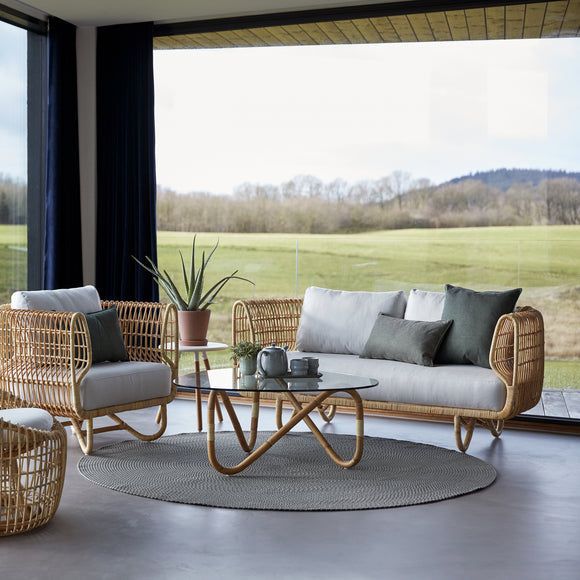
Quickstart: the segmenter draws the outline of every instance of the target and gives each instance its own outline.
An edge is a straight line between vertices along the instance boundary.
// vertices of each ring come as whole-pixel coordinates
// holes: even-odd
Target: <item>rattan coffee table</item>
[[[357,464],[362,457],[364,436],[364,418],[362,402],[357,390],[375,387],[379,382],[371,378],[335,373],[323,373],[319,379],[264,379],[251,376],[239,376],[237,369],[208,370],[209,390],[207,425],[207,441],[209,462],[219,473],[233,475],[241,472],[253,463],[301,421],[305,423],[334,463],[343,468],[350,468]],[[353,457],[345,460],[338,455],[309,416],[310,413],[318,409],[323,417],[329,419],[325,413],[328,409],[324,405],[325,401],[341,392],[351,397],[355,401],[356,417],[356,442]],[[241,447],[249,455],[235,466],[223,466],[217,458],[215,446],[215,422],[216,404],[219,398],[222,401],[231,421]],[[277,431],[255,449],[258,428],[260,393],[279,393],[277,404]],[[229,395],[244,395],[252,397],[252,409],[249,439],[245,436]],[[176,378],[175,383],[178,387],[199,388],[194,373]],[[281,405],[284,400],[288,401],[295,410],[286,424],[281,421]],[[308,395],[307,402],[300,402],[295,394]]]

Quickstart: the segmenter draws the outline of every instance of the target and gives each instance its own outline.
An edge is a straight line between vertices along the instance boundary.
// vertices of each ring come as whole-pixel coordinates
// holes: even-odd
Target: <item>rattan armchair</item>
[[[456,443],[459,450],[467,451],[476,424],[485,427],[496,437],[500,437],[505,421],[535,406],[541,398],[544,375],[544,325],[541,313],[530,307],[521,307],[514,312],[501,317],[496,326],[490,352],[490,366],[506,387],[506,398],[504,407],[498,411],[405,404],[386,401],[375,401],[363,400],[365,409],[390,413],[448,416],[453,416]],[[302,298],[281,298],[237,301],[232,309],[232,345],[244,340],[266,345],[274,342],[288,346],[290,350],[296,350],[296,336],[302,308]],[[346,407],[352,406],[351,399],[327,399],[331,406],[327,409],[320,409],[322,417],[330,421],[337,406]],[[276,413],[280,416],[281,410],[279,406]],[[263,397],[268,399],[268,394],[264,392]]]
[[[116,306],[125,343],[130,361],[161,363],[169,367],[171,375],[171,390],[164,396],[87,410],[83,405],[81,387],[92,366],[91,341],[85,316],[81,313],[26,310],[17,310],[6,307],[0,308],[0,390],[9,396],[21,406],[32,406],[47,410],[54,416],[68,419],[63,425],[71,425],[83,451],[87,454],[93,450],[93,434],[124,429],[141,440],[151,441],[161,437],[167,426],[166,405],[175,398],[176,390],[172,380],[177,376],[178,349],[177,313],[174,306],[156,303],[103,301],[103,308]],[[146,408],[159,405],[157,432],[149,435],[138,432],[117,415],[121,412]],[[94,418],[108,416],[115,424],[93,428]]]

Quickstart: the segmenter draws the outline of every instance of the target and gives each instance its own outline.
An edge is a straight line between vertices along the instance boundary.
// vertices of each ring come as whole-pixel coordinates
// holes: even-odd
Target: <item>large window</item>
[[[27,136],[27,31],[0,21],[0,103],[0,301],[5,302],[13,291],[27,287],[27,169],[28,165]]]
[[[8,301],[12,292],[18,289],[29,288],[34,289],[42,286],[41,274],[43,237],[42,232],[44,164],[45,86],[45,35],[0,20],[0,303]],[[41,24],[36,23],[34,28],[42,28]]]
[[[545,315],[547,356],[546,387],[550,394],[535,413],[579,417],[580,373],[580,134],[578,122],[580,42],[576,39],[535,40],[161,51],[155,54],[157,151],[159,192],[159,253],[162,266],[180,276],[177,248],[186,249],[194,232],[205,232],[200,241],[207,247],[219,236],[223,255],[216,258],[217,277],[236,268],[256,282],[255,289],[233,283],[217,306],[211,329],[213,339],[229,340],[229,311],[234,298],[251,295],[301,295],[308,285],[347,289],[441,289],[446,282],[480,289],[524,287],[521,303],[537,307]]]

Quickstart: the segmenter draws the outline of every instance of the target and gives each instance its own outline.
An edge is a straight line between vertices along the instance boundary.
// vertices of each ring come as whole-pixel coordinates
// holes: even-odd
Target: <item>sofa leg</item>
[[[454,429],[457,448],[462,452],[466,452],[470,444],[472,437],[476,421],[474,418],[466,418],[459,416],[454,416]],[[462,434],[462,429],[465,428],[465,435]]]
[[[321,417],[325,422],[330,423],[334,417],[336,413],[336,405],[320,405],[317,409]]]
[[[486,419],[488,420],[478,420],[478,423],[484,427],[489,430],[493,437],[498,438],[501,436],[504,426],[504,420],[492,420]]]
[[[93,449],[93,419],[87,419],[87,423],[86,432],[83,432],[82,427],[82,421],[80,422],[76,419],[71,419],[71,425],[74,432],[76,436],[82,451],[85,455],[89,455]]]

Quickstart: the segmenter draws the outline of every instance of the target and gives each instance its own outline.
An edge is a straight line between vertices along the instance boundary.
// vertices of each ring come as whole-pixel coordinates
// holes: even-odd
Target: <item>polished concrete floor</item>
[[[319,513],[265,512],[219,509],[173,504],[125,495],[93,485],[78,474],[76,464],[81,454],[73,438],[69,437],[69,460],[66,484],[60,509],[52,522],[43,529],[22,536],[0,539],[0,580],[180,579],[184,578],[323,579],[498,579],[555,580],[580,579],[580,437],[506,430],[501,440],[494,441],[482,429],[475,433],[470,452],[494,465],[500,474],[493,487],[471,495],[429,505],[383,510]],[[365,426],[368,435],[393,437],[453,447],[453,433],[449,425],[369,417]],[[191,401],[179,400],[169,405],[169,433],[193,430],[194,405]],[[352,434],[354,426],[352,415],[339,415],[327,429]],[[151,424],[153,411],[132,412],[133,420],[144,427]],[[128,438],[124,433],[100,434],[98,445]],[[261,426],[273,429],[273,411],[267,408],[261,412]],[[241,419],[249,419],[249,407],[239,405]]]

